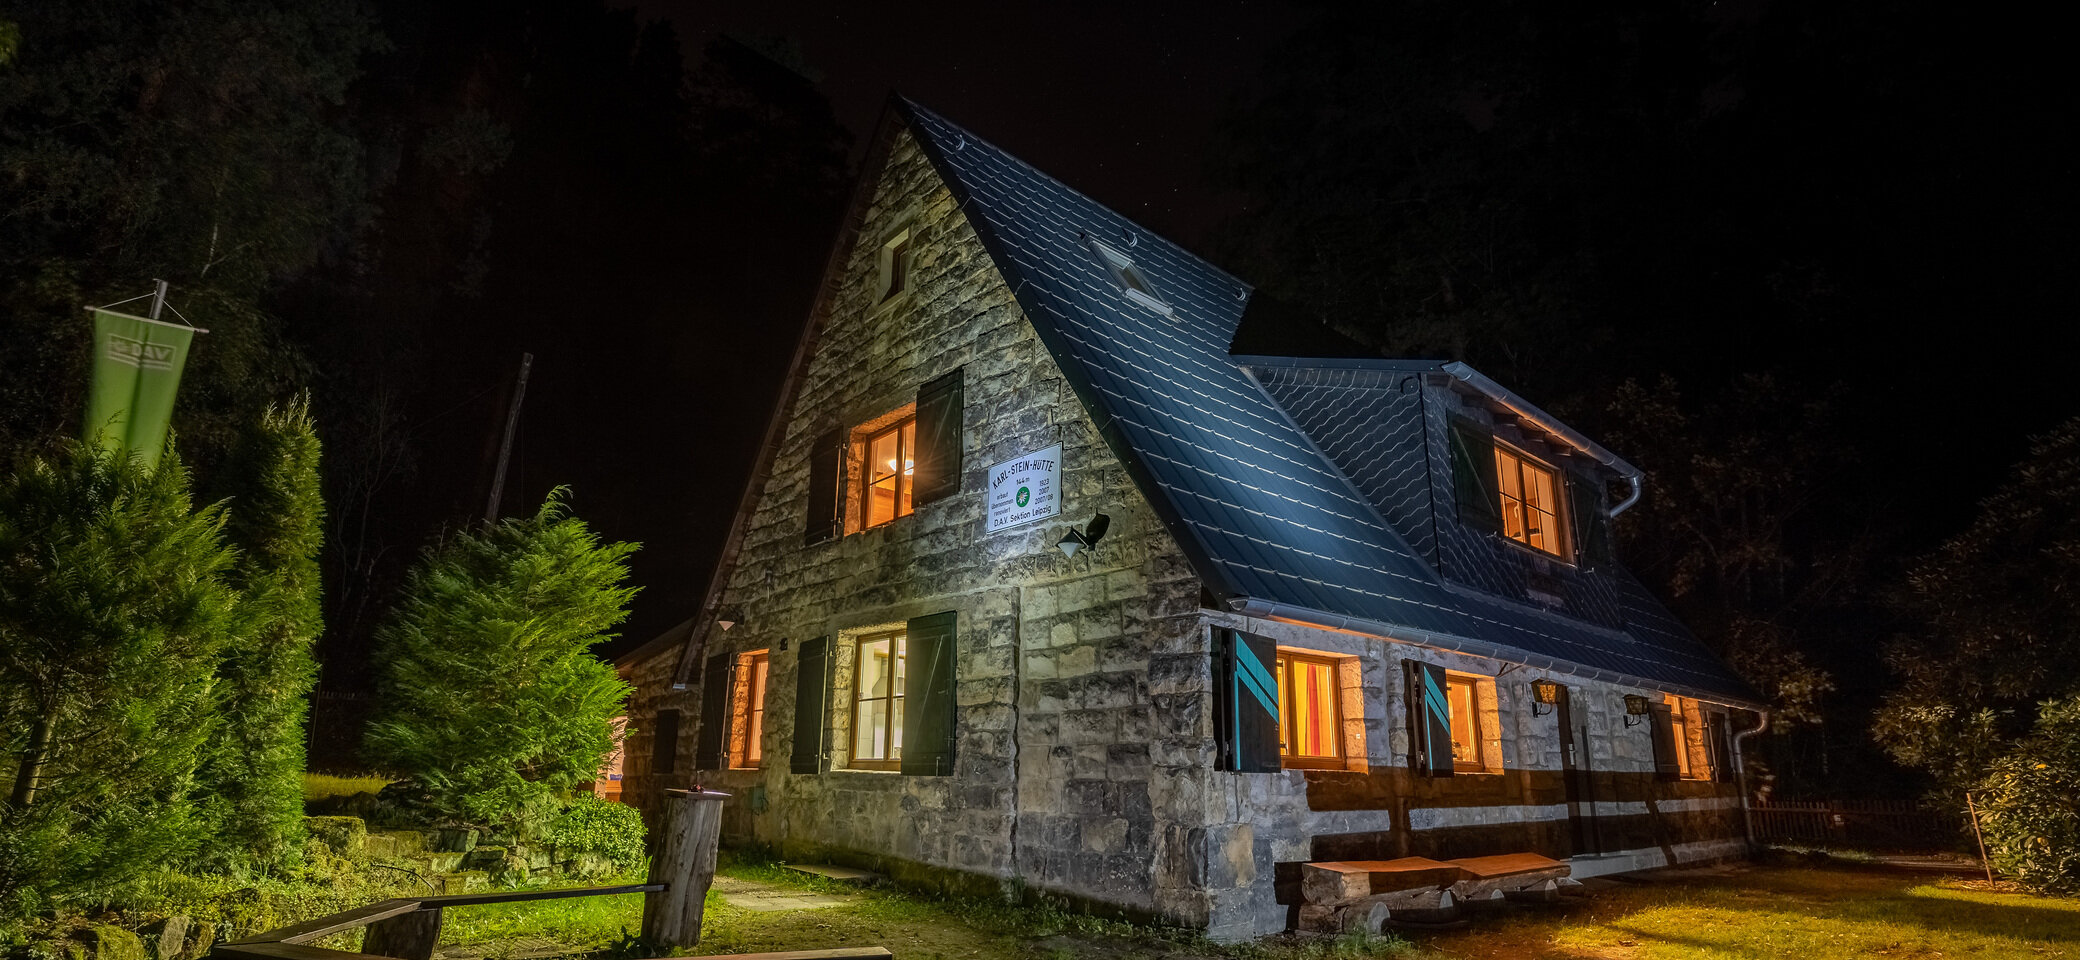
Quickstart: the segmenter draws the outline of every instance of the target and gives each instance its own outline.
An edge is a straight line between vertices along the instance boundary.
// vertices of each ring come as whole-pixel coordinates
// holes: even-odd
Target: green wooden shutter
[[[725,764],[724,750],[730,721],[731,682],[735,666],[734,657],[727,654],[714,654],[707,658],[703,675],[700,729],[696,749],[695,769],[700,770],[721,769]]]
[[[958,493],[962,479],[963,453],[963,370],[957,369],[923,385],[917,393],[914,466],[912,495],[914,504],[922,505]]]
[[[1679,747],[1675,740],[1671,706],[1665,703],[1651,704],[1651,729],[1656,779],[1661,781],[1672,782],[1681,780],[1681,766],[1677,751]]]
[[[1606,507],[1607,499],[1603,484],[1586,475],[1569,474],[1568,487],[1572,500],[1573,542],[1578,559],[1584,567],[1600,567],[1612,561],[1610,523]]]
[[[1432,777],[1453,776],[1452,733],[1446,674],[1441,666],[1410,659],[1404,661],[1406,675],[1411,769],[1418,775]]]
[[[1712,761],[1712,780],[1722,783],[1734,782],[1735,776],[1730,750],[1730,729],[1728,714],[1714,712],[1707,714],[1707,733]]]
[[[845,438],[842,430],[831,430],[817,437],[810,452],[809,464],[810,468],[807,513],[804,542],[809,545],[831,539],[839,535],[841,517],[839,512],[842,499],[840,492],[842,455]]]
[[[1217,769],[1241,772],[1276,772],[1282,769],[1275,642],[1228,629],[1215,630],[1215,651]]]
[[[905,672],[900,769],[906,775],[947,776],[954,771],[956,732],[956,696],[957,612],[950,611],[908,620],[905,644]]]
[[[831,638],[825,635],[800,644],[796,667],[796,694],[790,772],[797,774],[822,773],[826,752],[825,730],[829,713]]]
[[[1492,432],[1474,422],[1454,417],[1451,421],[1449,436],[1457,516],[1464,524],[1485,531],[1499,531],[1501,526],[1501,508]]]
[[[657,712],[652,735],[652,748],[651,769],[653,774],[671,774],[676,772],[676,762],[680,721],[680,710],[666,709]]]

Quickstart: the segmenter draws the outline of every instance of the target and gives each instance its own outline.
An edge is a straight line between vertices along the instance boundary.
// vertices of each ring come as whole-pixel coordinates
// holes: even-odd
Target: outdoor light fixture
[[[1531,688],[1533,695],[1533,715],[1537,716],[1554,711],[1559,700],[1561,686],[1548,678],[1531,681]]]
[[[1067,557],[1073,558],[1080,549],[1091,548],[1103,537],[1109,526],[1109,516],[1100,512],[1080,531],[1072,526],[1056,544]]]
[[[1626,707],[1625,726],[1629,727],[1644,721],[1636,719],[1648,716],[1650,712],[1649,700],[1644,695],[1630,694],[1624,697]]]
[[[728,607],[718,612],[715,619],[715,625],[726,633],[743,619],[741,613],[736,607]]]

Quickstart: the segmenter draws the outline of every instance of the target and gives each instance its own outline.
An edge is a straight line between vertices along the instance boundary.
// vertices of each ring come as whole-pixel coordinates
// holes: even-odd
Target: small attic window
[[[909,291],[913,261],[912,238],[914,227],[907,225],[889,236],[881,245],[878,255],[878,295],[875,302],[878,306],[888,304]]]
[[[1090,243],[1094,251],[1114,281],[1128,298],[1150,309],[1167,316],[1172,314],[1172,308],[1161,299],[1143,271],[1124,252],[1093,238]]]

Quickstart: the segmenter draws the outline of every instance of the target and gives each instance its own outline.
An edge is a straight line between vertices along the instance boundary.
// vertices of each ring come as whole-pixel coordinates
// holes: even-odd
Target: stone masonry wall
[[[701,773],[704,784],[734,794],[725,816],[726,837],[774,844],[792,856],[852,860],[914,879],[1010,882],[1176,919],[1203,921],[1204,909],[1178,855],[1157,855],[1187,842],[1198,822],[1210,753],[1204,696],[1207,651],[1197,618],[1200,587],[1177,548],[1099,436],[946,189],[907,133],[896,140],[814,355],[723,600],[745,612],[742,622],[703,653],[769,650],[770,668],[762,769]],[[809,444],[825,430],[870,422],[910,402],[919,384],[957,368],[964,371],[964,479],[959,493],[884,525],[805,547]],[[957,761],[953,777],[923,777],[850,769],[851,638],[946,609],[958,612]],[[1061,518],[985,536],[983,499],[989,465],[1061,443],[1064,510]],[[833,770],[815,775],[789,774],[800,642],[828,634],[839,643],[832,688]],[[680,769],[691,768],[699,690],[662,691],[674,652],[630,668],[641,691],[634,710],[676,705],[684,711]],[[889,306],[876,305],[882,238],[906,225],[912,232],[911,292]],[[1097,546],[1068,559],[1054,546],[1064,530],[1102,511],[1111,529]],[[630,740],[631,779],[641,777],[649,748],[639,732]]]

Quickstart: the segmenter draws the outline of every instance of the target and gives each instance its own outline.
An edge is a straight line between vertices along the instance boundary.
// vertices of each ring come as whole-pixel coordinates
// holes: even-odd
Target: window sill
[[[831,772],[877,775],[900,775],[900,766],[894,764],[886,766],[864,766],[854,765],[836,768]]]
[[[1352,768],[1347,760],[1332,758],[1283,758],[1281,762],[1282,768],[1288,770],[1314,770],[1347,771]]]

